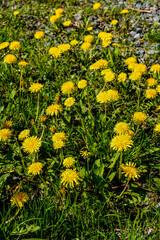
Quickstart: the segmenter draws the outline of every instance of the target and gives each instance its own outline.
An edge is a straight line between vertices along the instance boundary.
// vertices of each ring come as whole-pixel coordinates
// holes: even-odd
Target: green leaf
[[[117,172],[112,172],[114,173],[111,173],[109,177],[108,177],[111,182],[115,176]]]

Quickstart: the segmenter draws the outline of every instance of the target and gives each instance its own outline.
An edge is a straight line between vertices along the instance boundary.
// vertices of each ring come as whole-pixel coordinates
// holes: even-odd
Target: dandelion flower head
[[[12,41],[14,42],[11,42],[9,47],[11,51],[12,50],[18,50],[20,47],[20,42],[16,41]]]
[[[114,80],[115,76],[115,74],[111,71],[109,71],[105,73],[104,78],[105,82],[110,82]]]
[[[4,142],[8,140],[11,136],[12,134],[10,129],[4,128],[5,129],[1,129],[0,132],[0,141],[4,141]]]
[[[60,140],[53,142],[53,148],[55,149],[59,149],[65,146],[65,145],[64,141]]]
[[[59,133],[55,133],[52,137],[52,140],[53,142],[66,140],[67,138],[66,134],[63,132],[57,132]]]
[[[84,42],[89,42],[89,43],[93,42],[94,38],[92,35],[88,35],[84,36]]]
[[[52,15],[50,18],[50,22],[53,23],[54,23],[60,18],[61,14],[55,14],[57,15]]]
[[[71,97],[70,97],[66,99],[64,103],[65,106],[67,107],[71,107],[75,102],[75,98]]]
[[[91,65],[89,69],[91,70],[95,70],[103,68],[108,66],[108,62],[104,59],[101,59],[97,61]]]
[[[116,132],[118,134],[123,134],[129,131],[129,127],[127,123],[123,122],[120,122],[116,124],[114,128],[114,132]]]
[[[136,58],[132,57],[130,57],[126,59],[125,62],[126,65],[129,65],[133,63],[137,63],[137,62]]]
[[[37,31],[34,36],[35,36],[36,39],[42,39],[40,38],[44,37],[44,32],[42,31]]]
[[[70,169],[66,169],[63,173],[62,171],[61,178],[61,184],[64,184],[66,188],[69,184],[69,187],[74,187],[74,184],[78,184],[77,185],[80,183],[78,182],[82,180],[81,179],[79,175],[76,171],[74,168],[74,170]]]
[[[30,133],[30,130],[28,129],[24,129],[26,130],[21,131],[19,135],[18,134],[18,139],[21,141],[28,137],[29,137]]]
[[[32,93],[36,93],[40,91],[43,87],[43,85],[39,83],[33,83],[29,89],[30,92]]]
[[[68,157],[63,160],[63,165],[67,168],[69,168],[73,166],[75,161],[76,160],[72,157]]]
[[[13,124],[14,123],[10,120],[8,121],[6,120],[3,124],[3,128],[11,128]]]
[[[37,136],[34,136],[26,138],[22,144],[23,151],[27,153],[31,154],[35,152],[39,151],[39,149],[41,146],[41,140],[36,137]]]
[[[158,81],[153,78],[149,78],[146,80],[146,84],[150,87],[157,85]]]
[[[130,179],[133,178],[131,179],[135,180],[135,178],[139,178],[141,176],[138,174],[138,170],[135,166],[137,165],[135,164],[130,162],[125,165],[121,165],[122,170],[124,171],[122,172],[126,175],[124,176]]]
[[[87,81],[83,79],[79,81],[78,84],[78,88],[81,89],[85,88],[87,85]]]
[[[93,29],[93,27],[89,27],[88,26],[87,31],[92,31]]]
[[[160,85],[157,85],[156,90],[160,95]]]
[[[152,64],[150,71],[154,73],[158,73],[159,75],[160,71],[160,64],[154,64],[153,66]]]
[[[126,9],[124,9],[119,13],[122,14],[126,14],[130,12]]]
[[[67,44],[59,44],[58,48],[62,53],[70,50],[71,49],[71,45],[66,43]]]
[[[66,82],[62,84],[64,85],[61,86],[61,90],[63,94],[70,94],[74,92],[75,90],[75,86],[73,82],[69,81]]]
[[[102,103],[107,103],[108,101],[108,96],[107,91],[102,91],[104,92],[100,92],[97,96],[97,102]]]
[[[123,72],[119,74],[118,77],[118,82],[125,82],[125,81],[127,78],[127,74]]]
[[[63,26],[66,27],[70,26],[71,25],[71,21],[65,21],[64,23],[63,21]]]
[[[115,150],[121,151],[125,151],[133,145],[133,142],[130,135],[126,134],[119,134],[121,135],[117,135],[112,139],[110,144],[111,148],[113,148]]]
[[[157,91],[154,89],[147,89],[145,93],[146,98],[151,99],[156,97],[157,95]]]
[[[145,113],[141,112],[135,112],[133,116],[133,120],[138,122],[141,123],[139,122],[144,122],[145,121],[147,117]]]
[[[118,91],[111,89],[107,91],[108,101],[117,101],[119,99],[119,95]]]
[[[4,42],[0,44],[0,50],[5,48],[9,46],[9,42]]]
[[[55,13],[58,14],[62,14],[63,13],[63,9],[61,8],[57,8],[59,9],[56,9]]]
[[[154,131],[159,132],[160,132],[160,123],[156,124],[156,125],[154,129]]]
[[[78,41],[76,40],[72,40],[70,43],[71,46],[74,46],[78,44]]]
[[[13,13],[15,16],[19,14],[19,11],[14,11]]]
[[[133,81],[136,81],[141,79],[142,77],[142,76],[141,72],[135,71],[134,71],[130,74],[129,78]]]
[[[24,66],[25,68],[28,64],[28,63],[24,61],[20,61],[18,64],[20,66]]]
[[[47,107],[46,112],[47,115],[52,115],[50,116],[57,115],[63,111],[61,110],[63,110],[61,105],[54,103],[56,104],[53,104]]]
[[[100,8],[101,4],[100,3],[96,3],[94,4],[93,5],[93,9],[96,10]]]
[[[21,208],[23,207],[23,204],[29,200],[29,198],[27,194],[28,193],[22,192],[17,192],[12,196],[10,202],[11,200],[11,205],[16,205]]]
[[[115,19],[111,21],[112,26],[113,25],[116,25],[118,22],[119,21]]]
[[[32,163],[28,168],[28,174],[32,174],[35,175],[40,174],[41,170],[42,172],[43,164],[40,162],[35,162],[37,163]]]
[[[86,42],[82,43],[82,44],[80,48],[85,51],[89,50],[91,48],[91,44],[89,42]]]
[[[50,53],[53,57],[57,58],[60,57],[62,53],[60,49],[56,47],[51,47],[49,50],[49,55]]]
[[[7,54],[4,58],[4,63],[12,64],[13,63],[17,61],[16,55],[15,57],[13,54]]]

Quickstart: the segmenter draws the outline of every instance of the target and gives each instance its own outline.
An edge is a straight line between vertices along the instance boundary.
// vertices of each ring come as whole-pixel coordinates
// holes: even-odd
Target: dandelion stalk
[[[119,181],[121,178],[121,170],[122,160],[123,152],[121,150],[120,158],[119,171]]]
[[[107,175],[107,179],[109,176],[111,171],[116,163],[117,159],[118,159],[120,154],[118,150],[115,157],[115,158],[111,166],[110,165],[110,169]]]
[[[20,210],[20,208],[19,208],[13,217],[7,221],[6,220],[6,224],[12,221],[18,214]]]
[[[38,93],[37,100],[37,112],[35,122],[36,123],[38,117],[39,111],[39,95]]]
[[[129,177],[127,181],[127,182],[124,188],[119,197],[120,198],[123,194],[128,186],[130,179]]]
[[[23,168],[24,169],[25,169],[25,165],[23,157],[21,150],[21,149],[18,143],[17,138],[15,138],[16,143],[18,147],[20,155]]]

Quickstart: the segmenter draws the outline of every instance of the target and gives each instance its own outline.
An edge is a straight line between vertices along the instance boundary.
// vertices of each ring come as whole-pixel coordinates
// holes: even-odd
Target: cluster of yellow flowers
[[[97,95],[97,102],[101,103],[105,103],[109,102],[116,101],[119,99],[119,95],[118,91],[111,89],[110,90],[101,92]]]
[[[54,149],[59,149],[65,146],[65,142],[63,141],[67,140],[67,137],[65,133],[63,132],[59,132],[57,133],[56,133],[52,136],[53,146]]]

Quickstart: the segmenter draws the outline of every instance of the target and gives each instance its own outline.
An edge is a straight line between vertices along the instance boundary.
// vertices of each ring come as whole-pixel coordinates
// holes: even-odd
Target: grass
[[[159,239],[160,232],[159,195],[160,184],[159,167],[159,130],[155,131],[155,127],[160,123],[158,108],[160,104],[159,97],[159,70],[152,71],[153,66],[158,63],[158,53],[147,55],[150,46],[145,49],[146,55],[145,62],[136,56],[137,48],[135,43],[128,38],[128,33],[137,28],[132,25],[132,21],[137,21],[140,26],[148,30],[140,40],[141,44],[146,41],[159,43],[157,36],[158,28],[154,23],[154,30],[150,31],[147,20],[142,21],[139,12],[129,10],[129,14],[121,15],[122,7],[112,7],[101,2],[101,9],[94,10],[92,5],[86,1],[42,1],[22,1],[18,0],[2,4],[1,11],[2,16],[1,20],[2,28],[0,38],[0,74],[1,78],[0,87],[1,96],[0,103],[0,194],[0,220],[0,239],[15,240],[81,239],[92,239],[98,240],[107,239]],[[127,123],[127,128],[133,131],[126,145],[117,141],[119,151],[111,145],[112,141],[116,136],[115,127],[120,122]],[[28,143],[29,152],[25,151],[25,138],[21,141],[19,135],[24,129],[28,129],[31,136],[36,136],[41,142],[41,146]],[[65,43],[69,44],[75,39],[79,42],[76,46],[69,45],[70,49],[60,53],[59,58],[49,53],[49,49]],[[118,95],[117,100],[111,93],[105,103],[99,102],[97,96],[103,92],[113,89]],[[59,104],[63,110],[57,115],[47,115],[47,108],[53,104]],[[111,33],[112,37],[107,47],[103,47],[103,41],[97,36],[101,32]],[[81,49],[84,37],[89,34],[93,36],[90,49],[85,51]],[[51,23],[50,18],[58,7],[65,10],[56,23]],[[67,169],[63,160],[68,157],[72,157],[75,161],[71,167],[70,176],[65,175]],[[105,66],[91,71],[90,66],[101,59],[105,59],[109,63]],[[109,69],[114,75],[115,79],[105,82],[101,70]],[[134,57],[140,65],[136,65],[132,71],[125,62],[129,57]],[[133,117],[135,112],[143,112],[147,116],[144,121],[136,122]],[[67,81],[75,84],[72,92],[64,93],[62,87]],[[53,135],[59,132],[65,133],[65,139],[61,142],[52,140]],[[5,63],[4,60],[8,53],[16,56],[16,61],[11,64]],[[41,90],[33,93],[29,90],[33,83],[43,84]],[[38,162],[42,163],[42,169],[34,168],[32,173],[27,173],[31,165]],[[72,106],[66,106],[65,100],[72,96],[76,101]],[[20,48],[16,50],[11,49],[11,44],[14,40],[20,42]],[[78,87],[79,80],[86,79],[87,86],[83,88]],[[21,193],[28,194],[28,199],[19,199],[14,196]],[[38,31],[44,31],[44,36],[37,40],[34,34]],[[132,72],[140,73],[140,78],[134,81],[131,76]],[[126,78],[123,82],[118,81],[120,73],[126,73]],[[156,83],[151,86],[145,81],[150,78],[154,78]],[[71,19],[71,26],[64,27],[63,22]],[[115,27],[109,23],[114,19],[118,19],[118,23]],[[21,61],[27,61],[27,67],[17,65]],[[76,20],[74,15],[78,13],[82,15],[80,21]],[[130,132],[119,129],[128,138]],[[147,89],[153,89],[151,98],[147,93]],[[9,42],[9,46],[1,48],[3,42]],[[131,168],[125,168],[129,162],[133,164]],[[9,132],[5,139],[4,128]],[[16,10],[20,11],[18,15],[13,15]],[[119,149],[125,145],[125,152]],[[87,30],[91,25],[94,30]],[[90,21],[89,17],[93,18],[94,23]],[[108,99],[113,96],[114,102]],[[66,183],[74,183],[72,187]],[[141,74],[142,68],[147,68]]]

